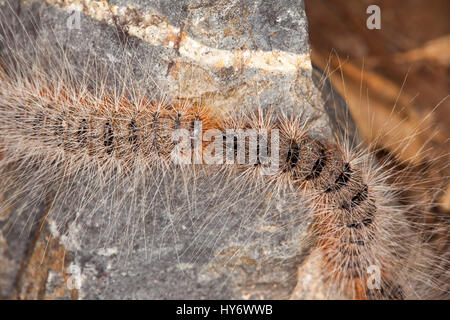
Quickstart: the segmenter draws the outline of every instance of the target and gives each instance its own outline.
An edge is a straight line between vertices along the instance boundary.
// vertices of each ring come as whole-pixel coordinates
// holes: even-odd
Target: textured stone
[[[171,188],[171,210],[180,214],[173,216],[163,204],[152,206],[153,215],[145,221],[148,239],[140,234],[134,239],[129,253],[130,243],[123,243],[120,230],[126,225],[128,215],[138,215],[137,208],[123,208],[123,214],[117,214],[117,230],[105,244],[101,242],[102,230],[107,227],[107,210],[90,218],[80,217],[75,224],[71,224],[69,236],[59,234],[54,227],[58,222],[50,217],[41,229],[33,232],[35,240],[29,241],[16,230],[0,238],[3,252],[0,262],[7,265],[0,278],[2,296],[20,298],[143,299],[302,298],[321,297],[298,283],[298,270],[315,270],[318,274],[311,273],[310,277],[321,277],[313,263],[305,260],[309,252],[308,244],[299,246],[306,232],[307,220],[303,203],[297,200],[298,205],[285,207],[286,199],[264,199],[262,191],[247,192],[242,190],[233,194],[218,194],[214,178],[200,175],[195,185],[204,199],[215,199],[220,205],[214,208],[207,200],[197,201],[195,211],[189,208],[188,199],[178,196],[185,193],[180,185]],[[132,56],[136,80],[144,76],[153,80],[146,84],[150,93],[175,99],[199,101],[219,110],[229,110],[231,106],[258,105],[307,114],[313,120],[312,133],[328,139],[332,136],[325,112],[336,115],[336,108],[346,109],[342,100],[334,101],[329,84],[320,84],[324,96],[313,82],[313,70],[309,58],[307,23],[302,0],[267,1],[172,1],[114,0],[108,1],[68,0],[33,1],[32,10],[38,23],[36,38],[45,37],[75,52],[74,62],[82,66],[92,51],[102,60],[119,69],[123,67],[125,55]],[[72,15],[68,8],[81,8],[79,29],[67,29],[67,21]],[[63,286],[64,281],[73,281],[77,276],[82,288],[75,290]],[[46,257],[42,267],[33,262],[39,254]],[[57,210],[72,210],[65,204],[55,203]],[[42,245],[50,243],[49,252],[42,252]],[[171,177],[165,177],[165,184],[170,186]],[[32,294],[23,288],[34,286]],[[37,277],[39,268],[46,272]],[[207,214],[214,211],[216,216],[212,217]],[[17,253],[16,257],[10,258],[13,251]],[[168,199],[161,195],[161,202]]]

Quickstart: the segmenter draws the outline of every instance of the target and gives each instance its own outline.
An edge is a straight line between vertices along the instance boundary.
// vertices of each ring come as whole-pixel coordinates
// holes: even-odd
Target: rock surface
[[[56,217],[41,221],[48,204],[45,200],[34,215],[34,225],[20,217],[11,229],[5,216],[14,216],[14,208],[1,215],[0,228],[0,294],[4,297],[28,299],[44,298],[119,299],[240,299],[319,298],[328,297],[320,279],[320,272],[307,258],[312,241],[302,241],[307,224],[304,205],[283,199],[265,199],[263,191],[239,189],[232,194],[220,194],[219,182],[210,177],[199,175],[188,193],[175,183],[176,177],[161,178],[164,185],[170,186],[169,194],[156,192],[159,200],[151,204],[152,216],[143,222],[147,230],[135,236],[132,244],[121,238],[121,230],[126,227],[130,216],[139,217],[139,208],[125,205],[115,217],[117,224],[116,230],[106,243],[101,241],[102,231],[107,226],[108,208],[90,218],[81,218],[70,226],[70,236],[61,235],[55,228],[59,221]],[[186,0],[169,2],[136,0],[48,0],[20,2],[22,15],[29,9],[38,25],[35,36],[47,38],[76,52],[74,61],[81,66],[91,52],[114,68],[123,68],[125,55],[132,57],[135,78],[149,77],[148,91],[158,96],[199,101],[220,110],[229,110],[231,106],[258,105],[305,113],[313,119],[313,133],[329,139],[331,131],[327,121],[327,110],[334,116],[339,108],[345,111],[345,103],[334,96],[328,83],[313,82],[313,68],[310,64],[307,25],[303,2],[299,0],[265,1],[206,1]],[[188,202],[197,191],[202,195],[193,209]],[[56,202],[55,207],[62,211],[72,209]],[[304,281],[305,277],[315,281]]]

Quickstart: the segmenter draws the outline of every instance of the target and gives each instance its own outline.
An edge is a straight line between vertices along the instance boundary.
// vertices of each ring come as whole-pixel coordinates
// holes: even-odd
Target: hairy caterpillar
[[[364,151],[357,153],[345,140],[337,143],[317,138],[309,128],[312,119],[261,109],[235,110],[228,116],[214,113],[201,102],[176,101],[170,102],[150,95],[121,74],[116,77],[115,71],[89,75],[85,74],[95,62],[89,62],[80,76],[65,58],[68,52],[53,52],[48,58],[36,48],[31,56],[37,61],[29,66],[29,61],[9,50],[4,58],[1,79],[1,141],[3,189],[7,189],[5,207],[16,205],[26,194],[32,194],[27,207],[38,206],[47,189],[53,189],[63,206],[75,208],[72,216],[57,217],[65,211],[51,204],[48,216],[59,223],[58,230],[70,229],[68,222],[87,212],[93,216],[104,203],[89,208],[87,199],[95,199],[98,195],[102,201],[113,203],[114,211],[107,214],[99,212],[100,217],[110,223],[104,233],[104,238],[111,239],[123,232],[134,237],[137,230],[114,226],[116,216],[124,212],[130,225],[147,226],[150,217],[155,228],[160,226],[153,213],[170,209],[177,200],[172,188],[165,199],[169,203],[151,202],[158,190],[172,183],[180,183],[182,189],[206,181],[218,183],[212,194],[221,194],[206,200],[196,199],[189,206],[199,206],[202,200],[209,209],[218,205],[214,215],[221,219],[228,217],[228,204],[246,197],[245,188],[253,188],[249,196],[286,193],[292,209],[300,199],[308,202],[308,215],[311,220],[309,236],[317,238],[316,246],[322,255],[321,265],[324,274],[351,298],[385,298],[438,297],[448,295],[448,289],[438,287],[442,280],[432,272],[440,273],[446,260],[438,258],[427,241],[423,223],[420,219],[426,204],[401,205],[396,198],[396,181]],[[202,158],[193,165],[173,165],[170,155],[177,145],[171,134],[180,128],[188,132],[188,147],[197,140],[196,122],[200,122],[202,135],[211,129],[224,141],[232,161],[205,166]],[[256,134],[254,144],[227,135],[226,129],[234,131],[251,129],[266,130],[267,136]],[[381,270],[381,286],[372,290],[367,284],[367,269],[373,265]],[[262,157],[271,155],[279,160],[275,174],[265,174]],[[171,214],[169,228],[174,228],[185,219],[195,220],[195,216]],[[279,134],[279,149],[269,144],[276,129]],[[141,215],[135,216],[125,208],[130,204],[140,210]],[[70,193],[78,189],[83,193],[80,198],[70,199]],[[212,142],[203,141],[201,156]],[[242,163],[235,163],[240,151],[244,155]],[[203,253],[197,251],[192,256],[200,260]],[[131,197],[121,191],[129,186]],[[217,241],[209,235],[201,241]],[[247,207],[238,209],[251,211],[254,202]],[[207,232],[208,222],[199,226]],[[250,161],[251,151],[257,156]],[[211,223],[202,212],[201,218]],[[109,88],[118,82],[115,91]],[[183,205],[178,211],[188,211]],[[252,217],[244,214],[242,220]],[[263,156],[263,146],[268,148]]]

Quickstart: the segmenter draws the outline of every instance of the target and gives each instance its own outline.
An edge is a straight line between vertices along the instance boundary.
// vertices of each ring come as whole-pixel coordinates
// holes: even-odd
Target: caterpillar
[[[396,174],[389,161],[377,162],[373,153],[354,147],[347,137],[326,140],[311,129],[313,119],[299,112],[285,112],[260,106],[241,106],[223,114],[203,102],[160,97],[141,87],[144,83],[127,76],[127,70],[109,70],[93,57],[81,71],[70,62],[71,51],[60,47],[53,50],[33,45],[30,55],[14,53],[21,43],[15,38],[4,47],[0,72],[0,166],[4,196],[2,211],[25,203],[25,209],[10,215],[12,223],[23,213],[33,220],[33,213],[43,205],[48,207],[44,217],[57,223],[55,234],[71,237],[76,220],[86,219],[101,230],[101,235],[110,243],[122,239],[131,249],[137,233],[152,234],[147,228],[173,230],[174,244],[179,242],[177,229],[189,220],[194,231],[194,241],[217,242],[221,235],[208,232],[209,225],[218,218],[224,225],[233,220],[229,216],[245,212],[238,220],[236,237],[245,237],[253,219],[271,220],[270,209],[282,197],[289,205],[280,212],[297,230],[289,234],[289,249],[301,250],[305,235],[313,245],[308,249],[318,255],[320,271],[328,283],[345,296],[356,299],[448,298],[448,259],[433,246],[432,237],[443,232],[445,225],[427,222],[431,213],[426,201],[404,198],[406,169]],[[202,259],[204,246],[187,246],[191,259]],[[259,198],[270,198],[262,215],[248,215],[264,203]],[[213,185],[198,198],[195,193],[205,185]],[[227,265],[239,256],[234,252],[226,260]],[[373,284],[370,269],[379,272]],[[125,216],[125,227],[118,219],[119,215]],[[300,204],[307,207],[307,212],[300,212]],[[302,287],[300,281],[291,293]],[[54,200],[45,203],[50,193]],[[291,261],[298,269],[300,261]],[[420,181],[411,188],[421,188]],[[283,258],[273,263],[283,264]],[[102,212],[108,205],[113,209]],[[178,199],[184,194],[188,200]],[[177,254],[174,260],[183,260]],[[164,214],[163,220],[156,212]]]

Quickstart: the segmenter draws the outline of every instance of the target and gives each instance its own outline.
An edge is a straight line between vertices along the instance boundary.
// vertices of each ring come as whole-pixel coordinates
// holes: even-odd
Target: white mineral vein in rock
[[[280,73],[295,73],[300,69],[312,69],[309,54],[300,54],[287,52],[279,50],[266,51],[258,50],[226,50],[209,47],[194,39],[184,34],[179,41],[179,53],[183,56],[192,60],[201,65],[208,65],[213,67],[224,68],[234,67],[236,69],[244,67],[259,69],[267,72]],[[137,25],[130,22],[123,23],[127,28],[127,32],[131,35],[141,39],[153,45],[169,47],[174,47],[180,35],[180,28],[168,24],[163,17],[156,19],[157,15],[143,12],[141,15],[141,22]],[[45,0],[50,4],[54,6],[67,9],[71,11],[80,10],[91,18],[113,24],[113,14],[117,17],[123,17],[125,22],[127,20],[127,13],[131,8],[116,5],[112,5],[105,1],[91,0]]]

